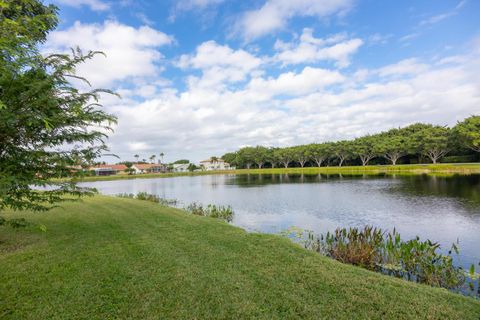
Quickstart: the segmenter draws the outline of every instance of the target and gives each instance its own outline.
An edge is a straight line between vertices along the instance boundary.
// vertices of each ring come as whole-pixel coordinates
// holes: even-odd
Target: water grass
[[[366,226],[362,228],[353,227],[349,228],[337,228],[333,233],[327,232],[326,234],[316,235],[311,231],[295,227],[285,230],[282,234],[300,243],[307,249],[342,262],[362,267],[367,269],[407,280],[432,286],[444,288],[470,296],[480,298],[480,290],[478,280],[479,276],[475,271],[474,265],[467,271],[454,263],[454,255],[458,257],[459,253],[458,244],[453,243],[447,254],[442,254],[439,244],[428,239],[423,241],[418,237],[408,240],[402,240],[401,236],[395,229],[391,232],[370,226]]]

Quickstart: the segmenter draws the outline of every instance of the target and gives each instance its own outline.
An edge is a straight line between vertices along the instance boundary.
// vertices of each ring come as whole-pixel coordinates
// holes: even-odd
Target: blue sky
[[[113,89],[121,94],[122,100],[106,96],[103,100],[106,109],[119,117],[119,123],[109,141],[110,148],[124,160],[131,160],[136,153],[147,159],[152,154],[166,153],[166,161],[186,158],[196,161],[249,145],[281,146],[350,138],[420,121],[448,125],[480,110],[480,27],[479,21],[480,1],[466,0],[394,1],[352,0],[265,0],[245,1],[211,0],[162,1],[52,0],[60,9],[61,22],[58,30],[52,33],[44,48],[44,52],[63,51],[77,45],[86,50],[103,50],[108,58],[99,57],[80,68],[78,72],[90,79],[93,85]]]

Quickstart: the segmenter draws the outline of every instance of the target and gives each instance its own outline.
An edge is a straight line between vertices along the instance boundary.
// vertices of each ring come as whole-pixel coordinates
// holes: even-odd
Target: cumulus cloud
[[[253,77],[240,86],[218,90],[200,85],[188,88],[181,92],[163,91],[141,103],[117,105],[111,108],[119,117],[119,125],[111,140],[113,151],[128,159],[138,152],[148,155],[160,151],[166,152],[168,159],[185,158],[196,160],[213,155],[219,155],[246,145],[283,146],[349,138],[380,131],[421,121],[452,126],[456,121],[476,112],[480,103],[480,62],[479,56],[466,56],[441,59],[449,63],[408,59],[378,69],[351,71],[344,71],[307,67],[299,71],[286,71],[275,77],[260,75]],[[210,68],[214,63],[201,59],[195,60],[197,53],[189,57],[187,65]],[[226,49],[230,54],[237,51]]]
[[[78,8],[82,6],[86,6],[90,8],[91,10],[96,11],[104,11],[109,9],[111,5],[107,2],[102,0],[55,0],[55,2],[66,5]]]
[[[47,44],[44,49],[44,53],[66,51],[70,48],[78,46],[83,50],[98,50],[104,52],[108,58],[99,55],[93,60],[89,61],[78,68],[78,75],[87,75],[94,86],[111,86],[113,82],[137,77],[154,76],[162,69],[158,64],[162,60],[162,55],[157,49],[163,45],[171,44],[174,40],[171,36],[147,26],[136,28],[113,21],[107,21],[102,24],[84,24],[77,21],[69,29],[52,32],[49,36]]]
[[[346,35],[342,34],[337,34],[325,39],[317,38],[313,37],[313,30],[309,28],[305,28],[302,34],[298,40],[290,43],[286,43],[279,41],[276,42],[275,48],[279,51],[273,59],[285,65],[307,63],[313,63],[324,60],[334,61],[338,67],[347,67],[350,63],[350,57],[362,46],[363,41],[358,38],[348,39]]]
[[[192,68],[202,70],[202,78],[194,77],[189,77],[189,83],[191,87],[197,85],[204,87],[209,87],[220,86],[223,82],[224,84],[238,82],[244,80],[258,68],[263,63],[261,59],[242,49],[234,50],[228,46],[224,45],[220,45],[214,41],[208,41],[203,43],[196,48],[196,52],[192,55],[182,55],[177,64],[181,68],[185,69]]]
[[[323,18],[334,15],[344,15],[353,5],[353,0],[325,0],[321,1],[315,0],[298,0],[294,1],[288,0],[267,0],[259,9],[247,11],[238,19],[234,28],[234,32],[241,35],[244,39],[249,40],[259,37],[283,28],[286,26],[289,20],[296,16],[310,16]]]

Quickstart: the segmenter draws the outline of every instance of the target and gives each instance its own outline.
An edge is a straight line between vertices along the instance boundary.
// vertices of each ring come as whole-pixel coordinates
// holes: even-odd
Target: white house
[[[189,163],[183,164],[183,163],[181,164],[173,164],[173,171],[176,172],[188,172],[188,168],[190,164]]]
[[[213,158],[209,158],[211,159],[201,161],[200,164],[203,170],[209,171],[216,170],[229,170],[234,169],[234,168],[230,166],[230,164],[219,158],[217,159]]]

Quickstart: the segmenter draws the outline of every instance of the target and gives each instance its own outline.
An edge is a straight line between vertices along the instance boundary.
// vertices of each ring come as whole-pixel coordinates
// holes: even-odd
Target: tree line
[[[334,165],[341,166],[347,164],[365,166],[372,163],[379,164],[418,163],[427,162],[436,163],[448,155],[455,156],[449,158],[451,162],[474,161],[480,152],[480,116],[472,116],[458,123],[452,128],[446,126],[418,123],[401,128],[395,128],[376,134],[363,136],[352,140],[345,140],[334,142],[314,143],[289,147],[281,148],[259,146],[242,148],[235,152],[225,154],[221,157],[227,162],[239,168],[289,167],[294,166],[327,166]]]

